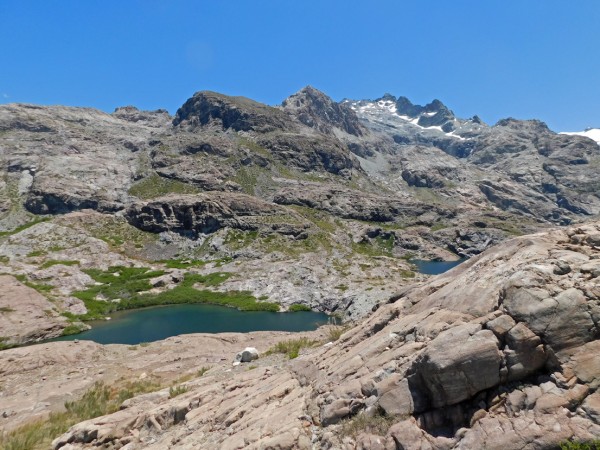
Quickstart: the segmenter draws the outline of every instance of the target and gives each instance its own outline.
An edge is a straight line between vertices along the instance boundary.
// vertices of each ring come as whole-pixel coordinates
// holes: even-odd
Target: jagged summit
[[[365,132],[364,127],[360,124],[355,112],[345,104],[335,102],[327,95],[311,86],[307,86],[286,99],[282,103],[282,108],[305,125],[327,134],[332,133],[334,128],[340,129],[351,135],[362,136]]]

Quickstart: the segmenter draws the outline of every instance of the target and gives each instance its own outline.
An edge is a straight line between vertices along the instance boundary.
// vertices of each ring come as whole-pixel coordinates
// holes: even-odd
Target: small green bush
[[[290,312],[297,312],[308,311],[312,311],[310,307],[306,305],[300,304],[294,304],[290,306],[288,310]]]
[[[60,265],[69,266],[80,265],[79,261],[71,260],[48,260],[43,263],[40,267],[40,269],[43,269],[51,267],[55,265]]]

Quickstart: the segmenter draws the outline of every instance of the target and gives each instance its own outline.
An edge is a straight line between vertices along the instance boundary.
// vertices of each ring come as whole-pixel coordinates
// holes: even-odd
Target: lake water
[[[51,341],[90,340],[103,344],[117,343],[134,345],[144,342],[150,342],[181,334],[194,333],[242,332],[259,331],[288,331],[293,332],[313,330],[328,322],[328,317],[325,313],[309,312],[281,313],[267,312],[248,312],[221,306],[202,304],[186,304],[113,312],[110,321],[102,321],[90,322],[92,329],[79,334],[56,338]],[[462,259],[457,261],[440,261],[410,260],[420,273],[434,275],[445,272],[465,261]]]
[[[259,331],[289,331],[293,332],[313,330],[328,322],[328,317],[325,313],[309,312],[279,313],[271,312],[249,312],[221,306],[201,304],[187,304],[137,309],[112,313],[110,321],[102,321],[90,322],[92,329],[79,334],[57,338],[52,340],[90,340],[103,344],[117,343],[134,345],[144,342],[150,342],[181,334],[194,333],[242,332]]]
[[[455,261],[434,261],[420,260],[414,259],[416,260],[410,260],[409,262],[415,265],[419,273],[431,275],[437,275],[445,272],[460,264],[466,260],[462,259]]]

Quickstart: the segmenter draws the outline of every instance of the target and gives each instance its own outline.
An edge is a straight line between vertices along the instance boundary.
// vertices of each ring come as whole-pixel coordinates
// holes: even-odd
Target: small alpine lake
[[[92,329],[73,335],[56,338],[50,341],[91,340],[101,344],[136,344],[155,341],[182,334],[195,333],[244,332],[259,331],[288,331],[293,332],[314,330],[328,322],[329,316],[323,313],[304,311],[285,313],[262,311],[241,311],[228,307],[206,304],[185,304],[143,308],[111,313],[111,320],[89,322]]]
[[[414,259],[409,260],[409,262],[415,265],[419,273],[430,275],[437,275],[445,272],[466,261],[466,259],[461,259],[454,261],[433,261]]]

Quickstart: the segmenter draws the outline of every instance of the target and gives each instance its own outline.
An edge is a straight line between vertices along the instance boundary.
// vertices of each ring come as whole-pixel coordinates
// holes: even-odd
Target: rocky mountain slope
[[[463,121],[437,99],[424,107],[389,95],[373,100],[335,102],[314,88],[306,87],[275,108],[245,98],[198,91],[171,117],[165,110],[141,111],[128,105],[110,114],[91,109],[13,104],[0,106],[0,259],[7,282],[35,289],[51,301],[47,316],[52,331],[6,334],[4,344],[27,342],[58,333],[67,324],[59,314],[66,313],[73,326],[108,298],[87,293],[110,266],[134,266],[169,275],[178,270],[193,275],[227,272],[226,282],[209,288],[223,292],[248,291],[285,309],[297,304],[351,318],[364,317],[377,302],[388,297],[399,283],[409,283],[420,277],[406,260],[413,257],[449,259],[474,255],[507,238],[549,227],[588,220],[600,212],[599,188],[596,173],[600,158],[600,147],[588,138],[553,133],[542,122],[507,119],[489,127],[476,117]],[[176,274],[146,292],[154,295],[177,286],[182,278]],[[3,321],[21,305],[8,299]]]
[[[81,422],[54,441],[54,449],[99,448],[192,448],[555,449],[561,441],[592,439],[600,434],[598,337],[600,317],[600,224],[596,221],[600,208],[600,146],[589,137],[555,133],[540,121],[505,119],[490,127],[478,118],[460,119],[438,99],[423,107],[390,95],[374,100],[336,102],[308,86],[273,108],[248,99],[198,91],[172,117],[165,110],[141,111],[128,105],[109,114],[92,109],[11,104],[0,107],[0,350],[84,329],[86,320],[105,317],[116,309],[171,302],[184,297],[242,300],[245,308],[289,310],[300,305],[340,316],[350,325],[337,341],[338,327],[298,335],[266,333],[185,336],[141,346],[103,346],[87,342],[49,343],[0,351],[0,431],[11,431],[39,418],[38,430],[68,401],[99,388],[97,381],[125,386],[128,399],[113,413]],[[416,273],[411,258],[471,259],[447,274],[432,278]],[[306,347],[294,361],[266,351],[279,341],[302,338]],[[257,347],[262,356],[251,364],[230,365],[235,354],[248,344]]]
[[[404,289],[381,304],[370,317],[347,330],[337,341],[308,349],[293,361],[264,355],[254,362],[231,367],[236,349],[220,344],[209,358],[215,365],[200,377],[184,382],[185,390],[175,397],[166,390],[128,399],[116,413],[77,424],[53,442],[54,449],[104,448],[121,449],[251,448],[446,449],[557,449],[559,443],[572,439],[581,441],[597,438],[600,432],[598,385],[600,366],[598,354],[600,310],[600,222],[519,237],[490,249],[445,274]],[[31,349],[13,349],[0,353],[0,370],[9,375],[5,400],[22,394],[11,374],[16,364],[27,368],[28,391],[37,391],[42,384],[52,384],[65,375],[53,368],[59,357],[37,345]],[[105,367],[126,346],[109,346],[104,350],[93,349],[95,367]],[[199,365],[209,360],[194,356],[200,347],[189,347],[189,338],[180,342],[182,359],[173,362],[183,368],[196,359]],[[157,374],[174,368],[137,364],[137,352],[131,351],[130,376],[147,369]],[[271,343],[251,334],[239,347],[251,343],[263,354]],[[86,343],[45,344],[70,354]],[[146,359],[151,361],[159,346],[172,349],[172,339],[148,347]],[[87,380],[110,375],[102,370]]]

